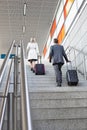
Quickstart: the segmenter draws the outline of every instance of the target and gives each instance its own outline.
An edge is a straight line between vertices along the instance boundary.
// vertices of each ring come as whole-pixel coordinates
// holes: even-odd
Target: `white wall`
[[[73,25],[71,29],[70,29],[66,38],[63,42],[64,47],[67,48],[69,46],[73,46],[75,48],[80,50],[85,47],[85,49],[83,49],[83,52],[87,53],[87,4],[85,3],[82,10],[79,14],[75,20]],[[83,61],[83,55],[81,54],[80,53],[76,61],[78,65],[79,64]],[[71,59],[73,59],[74,53],[73,51],[70,56]],[[83,69],[83,65],[78,68],[82,70],[80,71],[85,71]],[[78,54],[77,52],[76,54]]]
[[[3,63],[3,59],[0,59],[0,69],[2,64]]]

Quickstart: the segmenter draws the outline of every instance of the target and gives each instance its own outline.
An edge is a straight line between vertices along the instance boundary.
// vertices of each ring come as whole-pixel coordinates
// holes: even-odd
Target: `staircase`
[[[65,73],[66,73],[66,66],[63,66],[62,70],[63,76],[63,82],[62,87],[57,87],[56,84],[54,70],[52,65],[47,62],[43,62],[45,63],[46,73],[46,75],[36,75],[31,71],[30,70],[28,63],[27,66],[27,73],[28,83],[30,94],[31,112],[31,114],[33,122],[33,130],[87,130],[87,81],[84,80],[82,75],[78,74],[79,78],[79,82],[78,86],[71,86],[73,87],[67,86],[67,85]]]

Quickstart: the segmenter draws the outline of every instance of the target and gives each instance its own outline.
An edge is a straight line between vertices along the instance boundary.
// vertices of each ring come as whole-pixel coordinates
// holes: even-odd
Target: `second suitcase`
[[[74,85],[77,85],[79,80],[78,79],[77,71],[75,70],[67,70],[66,75],[66,77],[68,85],[72,85],[70,86]]]
[[[45,75],[45,66],[41,61],[41,55],[39,55],[38,58],[38,62],[35,66],[35,74],[38,75]]]
[[[44,75],[45,73],[45,68],[44,64],[40,63],[42,64],[36,64],[35,67],[35,74],[38,75]]]

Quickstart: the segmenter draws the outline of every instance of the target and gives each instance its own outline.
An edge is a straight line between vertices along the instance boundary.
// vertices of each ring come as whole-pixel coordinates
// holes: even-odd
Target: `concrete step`
[[[30,96],[31,99],[50,99],[48,100],[55,99],[68,99],[79,98],[77,99],[82,98],[87,98],[87,87],[82,88],[84,87],[62,87],[48,88],[43,88],[39,87],[37,88],[29,88]]]
[[[46,89],[48,88],[40,89],[42,88],[33,89],[33,88],[28,91],[30,91],[29,95],[30,93],[30,99],[32,108],[52,108],[50,109],[55,108],[67,108],[82,107],[80,108],[85,107],[87,107],[87,88],[81,88],[83,87],[78,88],[76,87],[72,88],[67,87],[63,88],[55,88],[51,89],[53,88]]]
[[[87,119],[77,119],[69,120],[71,119],[67,120],[68,119],[64,120],[43,120],[33,121],[33,126],[34,130],[87,130]]]
[[[31,107],[35,109],[36,108],[40,108],[38,109],[43,108],[51,108],[49,109],[58,108],[62,108],[60,109],[65,108],[72,108],[83,107],[87,107],[87,98],[82,98],[78,99],[74,98],[76,99],[53,99],[55,100],[51,99],[44,99],[46,100],[42,99],[38,99],[40,100],[34,99],[32,99],[31,102]]]
[[[30,99],[31,111],[32,120],[33,128],[35,130],[87,130],[87,88],[85,88],[85,89],[81,87],[81,88],[74,87],[74,88],[67,87],[65,88],[56,88],[51,89],[47,88],[40,88],[32,89],[34,88],[29,88]],[[18,113],[17,111],[18,121],[20,125],[20,105],[20,98],[18,98]],[[19,126],[18,126],[19,128],[21,127]]]
[[[35,88],[30,88],[30,97],[31,109],[31,113],[33,121],[33,124],[34,130],[86,130],[87,128],[86,122],[87,120],[87,87],[83,88],[84,87],[63,87],[59,88],[39,88],[33,89]]]
[[[37,108],[37,109],[32,108],[31,115],[32,113],[32,119],[35,120],[46,120],[55,119],[53,120],[59,119],[59,120],[63,119],[67,120],[65,119],[87,119],[87,107],[81,108],[75,107],[77,108],[55,108],[53,109],[49,108],[51,109],[47,108],[39,108],[41,109]]]

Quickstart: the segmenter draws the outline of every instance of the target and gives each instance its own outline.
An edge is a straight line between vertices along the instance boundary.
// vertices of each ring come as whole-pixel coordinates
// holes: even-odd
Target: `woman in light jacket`
[[[36,38],[31,38],[30,41],[27,46],[27,56],[28,60],[30,63],[31,70],[34,72],[34,70],[35,64],[38,59],[39,51],[38,45],[35,39]]]

